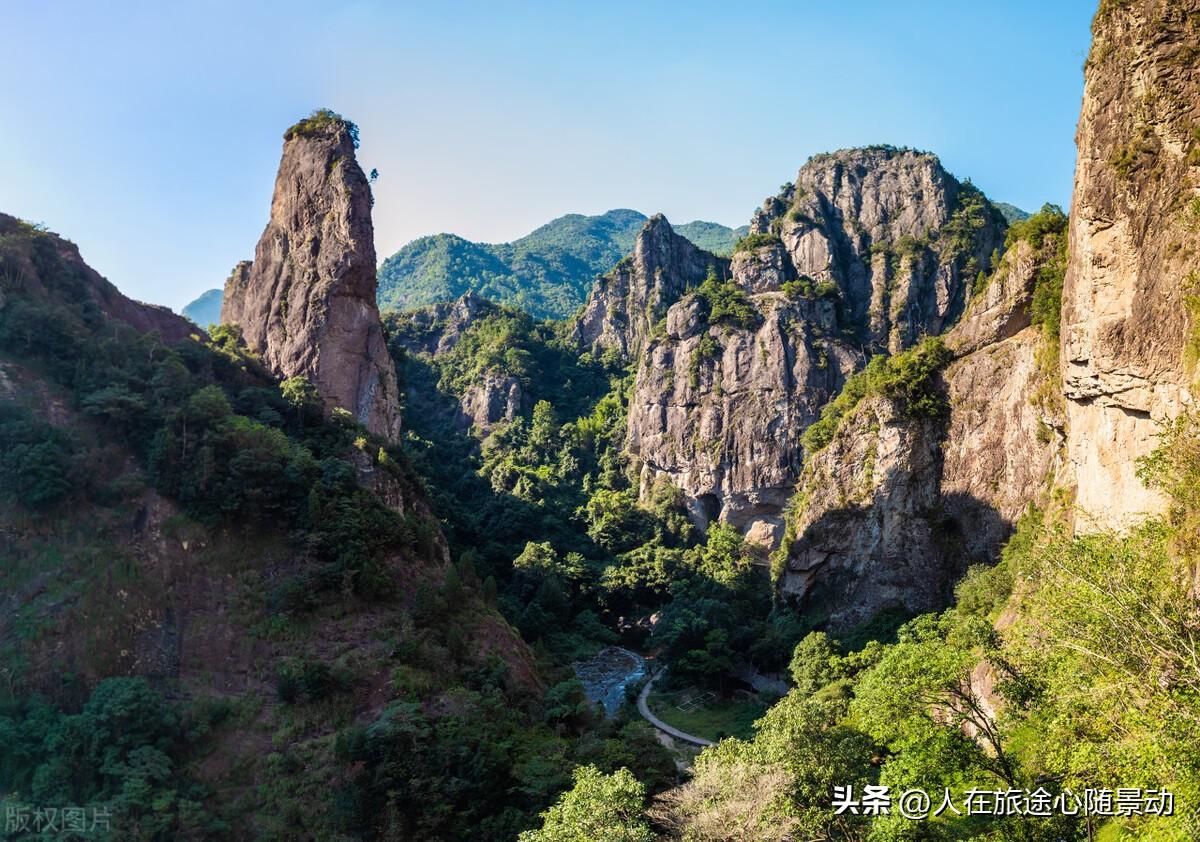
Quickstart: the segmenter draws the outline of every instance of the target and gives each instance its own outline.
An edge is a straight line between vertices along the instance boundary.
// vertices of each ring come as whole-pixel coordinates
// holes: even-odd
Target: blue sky
[[[557,215],[629,207],[682,222],[701,218],[738,226],[815,151],[883,142],[930,149],[959,177],[969,177],[992,197],[1033,210],[1045,201],[1069,203],[1075,153],[1073,140],[1094,0],[987,3],[647,2],[328,3],[320,2],[97,3],[68,1],[8,5],[0,38],[0,163],[0,210],[48,225],[79,244],[86,260],[133,297],[177,307],[222,282],[237,260],[249,258],[266,221],[283,129],[316,107],[329,106],[360,124],[363,168],[377,167],[376,244],[381,259],[415,237],[445,230],[488,242],[515,238]]]

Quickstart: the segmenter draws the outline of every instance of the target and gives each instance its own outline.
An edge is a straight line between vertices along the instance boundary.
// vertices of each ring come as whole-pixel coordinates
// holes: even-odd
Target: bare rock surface
[[[315,115],[287,132],[273,196],[270,219],[258,243],[253,264],[240,263],[226,283],[221,321],[240,326],[245,343],[277,377],[307,376],[330,409],[344,407],[372,432],[394,439],[399,433],[400,417],[395,369],[387,351],[376,302],[376,265],[369,184],[355,158],[354,127],[337,116]]]
[[[1196,327],[1185,298],[1195,292],[1197,257],[1200,245],[1200,75],[1196,71],[1195,46],[1200,40],[1200,1],[1141,0],[1133,3],[1104,3],[1093,24],[1093,44],[1086,68],[1082,111],[1076,135],[1078,154],[1070,219],[1069,263],[1064,288],[1061,343],[1068,429],[1068,454],[1076,486],[1077,528],[1084,530],[1128,527],[1146,513],[1161,511],[1164,501],[1136,477],[1136,459],[1154,448],[1159,427],[1192,403],[1193,364],[1186,352]]]
[[[611,271],[597,280],[575,324],[575,337],[582,347],[599,351],[614,349],[625,359],[635,359],[653,328],[666,314],[668,308],[683,296],[688,289],[699,285],[712,267],[720,274],[727,274],[728,261],[698,248],[687,239],[675,233],[664,216],[659,214],[649,219],[636,239],[632,254],[623,260]]]
[[[636,386],[630,405],[627,451],[639,467],[643,494],[664,478],[684,490],[699,523],[715,518],[737,525],[754,543],[773,550],[782,535],[783,505],[800,477],[803,455],[799,437],[843,384],[874,352],[904,350],[923,335],[944,331],[960,316],[979,273],[991,266],[994,251],[1003,245],[1005,222],[979,192],[948,175],[934,155],[875,146],[816,156],[803,166],[795,182],[764,202],[752,221],[752,236],[736,249],[730,267],[732,283],[742,290],[756,314],[754,325],[727,320],[711,325],[703,302],[674,274],[659,272],[658,292],[637,300],[677,301],[666,312],[665,330],[644,318],[633,331],[623,317],[598,322],[616,338],[612,343],[624,350],[641,346]],[[601,300],[624,301],[632,285],[619,274],[598,286],[592,300],[599,315]],[[654,272],[631,274],[643,284]]]

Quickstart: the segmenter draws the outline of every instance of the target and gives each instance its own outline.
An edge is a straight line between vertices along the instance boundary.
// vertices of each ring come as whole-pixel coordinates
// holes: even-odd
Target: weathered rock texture
[[[795,501],[784,574],[779,585],[783,595],[825,619],[836,630],[862,623],[886,608],[913,612],[933,610],[943,605],[954,573],[947,566],[938,488],[942,465],[940,446],[944,431],[938,419],[909,419],[893,401],[881,397],[865,399],[843,423],[833,441],[812,457],[805,469]]]
[[[869,147],[814,156],[801,169],[795,182],[764,202],[751,223],[753,233],[778,237],[796,275],[836,284],[845,304],[848,325],[855,325],[874,348],[896,352],[914,343],[921,335],[941,333],[959,317],[980,271],[990,271],[993,251],[1001,247],[1006,227],[1002,216],[974,187],[956,181],[932,154],[886,147]]]
[[[202,332],[186,320],[164,307],[135,301],[125,296],[111,283],[84,262],[76,245],[50,232],[39,230],[14,217],[0,213],[0,308],[4,307],[8,297],[24,295],[40,299],[68,297],[75,301],[89,301],[105,316],[125,323],[142,332],[157,332],[166,342],[176,342]],[[43,270],[52,266],[51,273]]]
[[[471,326],[500,312],[499,306],[472,292],[468,292],[455,301],[435,304],[416,310],[389,314],[392,337],[390,341],[409,354],[426,354],[436,357],[451,353]],[[499,425],[527,412],[530,404],[524,382],[518,377],[499,370],[491,370],[461,389],[453,422],[458,430],[483,439]],[[416,395],[411,387],[407,395],[411,399],[430,399],[430,395]]]
[[[841,630],[889,609],[912,613],[937,609],[947,602],[954,582],[970,564],[992,562],[1024,509],[1050,491],[1050,479],[1059,473],[1063,447],[1063,423],[1054,348],[1040,327],[1029,326],[1029,306],[1036,272],[1055,255],[1052,241],[1040,250],[1019,241],[1006,255],[987,287],[969,306],[967,315],[946,337],[947,345],[960,354],[942,373],[949,411],[945,418],[907,417],[900,405],[882,396],[864,399],[841,424],[831,443],[809,458],[791,505],[785,545],[777,558],[780,592]]]
[[[728,261],[696,247],[690,241],[674,232],[665,217],[659,214],[649,220],[638,235],[632,253],[607,274],[598,278],[575,324],[575,337],[583,347],[600,351],[614,349],[627,359],[635,359],[653,328],[665,315],[668,307],[681,298],[688,289],[699,285],[712,267],[721,275],[727,274]]]
[[[782,506],[797,481],[801,466],[800,435],[853,371],[877,350],[903,350],[925,334],[943,331],[961,314],[972,286],[1003,242],[1005,223],[982,195],[947,174],[933,155],[874,147],[816,156],[803,166],[795,183],[765,202],[752,221],[756,235],[735,252],[731,265],[732,281],[746,292],[759,317],[755,326],[709,325],[697,295],[690,296],[669,307],[665,334],[646,334],[652,319],[644,319],[634,333],[644,347],[630,409],[627,451],[640,467],[643,493],[663,478],[684,489],[700,522],[716,516],[741,528],[755,541],[773,549],[782,533]],[[681,293],[679,283],[649,297],[661,302]],[[595,307],[616,286],[612,278],[592,296]],[[652,271],[636,275],[643,280],[656,277]],[[662,272],[659,287],[674,277]]]
[[[397,382],[392,361],[388,354],[376,303],[376,267],[369,183],[356,161],[351,125],[341,119],[313,119],[300,123],[287,133],[273,197],[270,220],[257,246],[253,264],[240,263],[226,283],[221,321],[240,326],[246,346],[279,378],[304,375],[314,384],[328,408],[343,407],[371,431],[393,439],[398,434],[400,422]]]
[[[692,294],[669,309],[665,336],[650,340],[641,357],[629,411],[627,449],[640,467],[643,494],[664,478],[684,491],[700,524],[715,518],[734,524],[768,547],[775,545],[782,528],[782,506],[792,490],[800,467],[799,435],[819,414],[821,406],[839,391],[845,376],[861,363],[858,354],[837,335],[836,305],[829,299],[791,299],[778,291],[750,296],[759,318],[755,327],[708,323],[700,296]]]
[[[1078,529],[1123,528],[1163,503],[1136,478],[1136,458],[1153,449],[1158,425],[1191,403],[1192,367],[1185,353],[1197,325],[1185,304],[1200,265],[1200,78],[1195,51],[1200,39],[1200,2],[1194,0],[1141,0],[1102,4],[1093,26],[1093,44],[1086,68],[1083,106],[1076,137],[1078,154],[1070,222],[1070,259],[1064,288],[1062,342],[1069,456],[1077,488]]]
[[[469,387],[461,399],[462,412],[459,418],[459,426],[463,431],[474,430],[477,435],[485,436],[498,424],[509,421],[524,413],[526,406],[524,389],[520,379],[514,376],[489,373],[482,382]]]

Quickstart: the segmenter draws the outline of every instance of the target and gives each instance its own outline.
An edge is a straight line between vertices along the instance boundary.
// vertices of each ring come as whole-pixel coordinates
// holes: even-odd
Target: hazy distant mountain
[[[181,314],[192,321],[199,327],[206,328],[211,324],[219,324],[223,297],[222,289],[213,289],[205,292],[182,309]]]
[[[452,234],[440,234],[417,239],[383,262],[379,274],[379,307],[406,309],[455,298],[470,290],[497,302],[519,307],[538,317],[563,318],[573,313],[585,299],[596,276],[609,270],[632,249],[635,237],[648,218],[634,210],[618,209],[597,216],[565,215],[510,243],[494,244],[476,243]],[[703,248],[727,254],[744,228],[736,230],[714,223],[696,221],[679,226],[676,230]]]
[[[1022,220],[1029,218],[1031,214],[1013,205],[1007,203],[995,201],[991,203],[998,209],[1009,225]]]

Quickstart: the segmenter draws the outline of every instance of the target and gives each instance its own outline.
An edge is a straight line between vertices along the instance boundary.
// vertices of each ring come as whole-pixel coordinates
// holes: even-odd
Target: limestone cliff
[[[941,373],[938,388],[946,403],[941,417],[914,415],[886,394],[866,397],[841,421],[831,441],[808,458],[789,508],[786,541],[774,558],[780,593],[839,628],[853,626],[886,609],[915,614],[945,605],[954,583],[971,563],[992,563],[1025,507],[1045,496],[1062,466],[1063,422],[1053,339],[1043,326],[1030,323],[1030,306],[1038,271],[1059,258],[1057,243],[1050,237],[1039,249],[1021,239],[1008,251],[984,290],[969,304],[966,317],[945,336],[947,346],[958,354]]]
[[[752,221],[753,233],[736,248],[730,267],[733,282],[755,314],[753,322],[710,324],[697,294],[671,306],[664,331],[645,333],[648,318],[638,328],[644,346],[629,412],[628,453],[640,467],[643,493],[664,477],[684,490],[700,522],[717,516],[742,528],[755,542],[773,549],[782,531],[782,506],[801,472],[800,436],[849,375],[875,351],[906,349],[923,335],[942,332],[962,314],[971,290],[1003,244],[1005,222],[977,190],[952,178],[931,154],[876,147],[816,156],[804,165],[795,182],[765,202]],[[605,289],[598,287],[593,300],[601,301]]]
[[[393,364],[388,354],[376,302],[376,267],[369,184],[355,158],[355,127],[329,112],[320,112],[288,130],[273,195],[270,220],[258,243],[253,264],[240,263],[226,283],[221,321],[239,326],[248,349],[259,355],[269,371],[282,378],[304,374],[314,384],[328,408],[344,407],[371,431],[393,439],[399,432],[398,388]]]
[[[633,252],[608,273],[598,278],[575,324],[575,337],[582,347],[600,351],[614,348],[626,359],[635,359],[655,325],[665,316],[667,308],[703,280],[712,267],[722,274],[726,271],[727,261],[697,247],[685,238],[675,233],[664,216],[659,214],[649,219],[635,240]]]
[[[165,307],[135,301],[125,296],[110,282],[84,262],[76,245],[54,234],[37,228],[12,216],[0,214],[0,310],[8,299],[25,296],[44,300],[60,297],[79,302],[88,302],[106,317],[126,323],[138,331],[159,334],[166,342],[176,342],[203,332]]]
[[[874,348],[895,352],[911,345],[923,334],[940,334],[958,318],[981,271],[990,272],[994,251],[1002,246],[1005,228],[1003,217],[977,189],[952,177],[933,154],[887,147],[867,147],[814,156],[801,169],[796,180],[765,201],[750,225],[761,240],[778,243],[789,258],[791,273],[836,285],[847,307],[847,319]]]
[[[1196,328],[1194,301],[1200,243],[1200,87],[1195,48],[1200,38],[1200,3],[1195,0],[1140,0],[1102,3],[1093,25],[1093,43],[1086,67],[1083,105],[1076,138],[1078,153],[1070,226],[1070,259],[1064,287],[1062,315],[1062,360],[1068,429],[1068,453],[1077,489],[1078,529],[1121,528],[1162,507],[1162,501],[1136,478],[1136,458],[1154,448],[1157,426],[1191,404]]]

